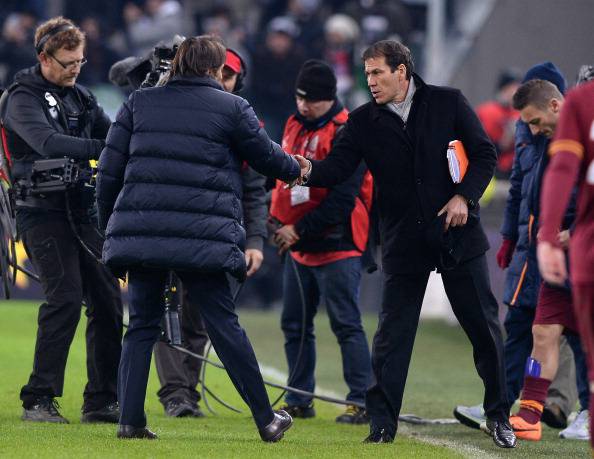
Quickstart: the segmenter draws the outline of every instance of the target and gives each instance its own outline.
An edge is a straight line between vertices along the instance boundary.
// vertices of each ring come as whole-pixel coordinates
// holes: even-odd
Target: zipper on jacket
[[[511,306],[514,306],[516,302],[523,284],[528,265],[528,257],[523,266],[520,278],[512,299],[510,303]],[[532,229],[535,219],[534,215],[530,214],[529,218],[528,227],[528,243],[531,244],[531,239]]]
[[[511,306],[515,306],[516,301],[522,287],[527,269],[528,265],[528,261],[526,261],[523,266],[519,282],[514,293],[514,295],[510,303]]]

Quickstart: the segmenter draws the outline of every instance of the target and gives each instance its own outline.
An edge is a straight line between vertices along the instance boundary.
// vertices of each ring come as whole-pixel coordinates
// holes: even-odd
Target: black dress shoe
[[[158,438],[156,434],[145,427],[137,427],[129,425],[120,425],[118,426],[117,437],[123,439],[156,439]]]
[[[511,426],[508,421],[496,421],[487,419],[486,423],[480,425],[482,430],[493,438],[494,443],[501,448],[515,448],[517,443],[515,434]]]
[[[394,443],[394,436],[388,433],[386,429],[380,428],[382,429],[373,429],[367,437],[363,441],[363,443]]]
[[[282,439],[285,431],[286,431],[293,425],[293,419],[288,413],[283,410],[278,410],[274,412],[274,418],[272,422],[265,427],[259,430],[260,435],[262,440],[266,442],[276,442]]]
[[[92,411],[87,411],[82,413],[81,420],[82,423],[112,423],[117,424],[119,421],[120,412],[119,410],[119,406],[117,402],[113,402],[98,410]]]

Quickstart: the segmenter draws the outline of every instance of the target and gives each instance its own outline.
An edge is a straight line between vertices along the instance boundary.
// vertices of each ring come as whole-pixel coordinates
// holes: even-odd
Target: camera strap
[[[95,100],[91,93],[76,84],[71,90],[78,103],[75,111],[64,102],[63,98],[54,92],[46,91],[44,96],[50,116],[55,120],[60,121],[67,134],[71,136],[77,137],[81,136],[90,118],[87,113],[94,107]]]

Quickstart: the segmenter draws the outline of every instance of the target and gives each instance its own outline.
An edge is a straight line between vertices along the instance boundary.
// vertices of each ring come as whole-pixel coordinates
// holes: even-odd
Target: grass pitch
[[[36,331],[37,304],[26,302],[1,302],[0,307],[0,457],[201,457],[216,458],[239,457],[243,458],[290,457],[325,458],[348,457],[428,457],[443,458],[466,457],[550,457],[563,455],[567,457],[588,457],[588,443],[558,440],[556,431],[544,427],[544,441],[537,443],[521,443],[515,451],[501,451],[482,433],[459,425],[413,426],[401,423],[397,440],[393,445],[362,445],[361,441],[367,434],[367,427],[337,425],[333,420],[342,408],[322,402],[316,402],[317,419],[298,421],[279,444],[262,443],[246,408],[223,371],[210,367],[207,372],[207,385],[226,401],[242,409],[244,414],[234,414],[210,400],[217,413],[202,419],[172,419],[165,416],[156,396],[158,381],[155,371],[151,372],[146,407],[149,425],[161,436],[156,442],[116,440],[114,425],[81,425],[79,419],[85,378],[84,326],[80,326],[71,349],[67,367],[64,395],[60,400],[62,414],[70,420],[70,425],[52,425],[20,422],[21,407],[18,395],[30,372]],[[420,327],[406,390],[403,412],[431,418],[450,417],[454,404],[476,404],[482,398],[482,386],[473,368],[470,346],[460,329],[435,322],[425,322]],[[286,371],[278,312],[260,312],[240,311],[240,320],[251,338],[259,360],[263,365]],[[342,380],[341,361],[336,340],[329,329],[327,317],[321,313],[317,319],[317,383],[320,388],[342,394],[347,392]],[[365,326],[370,340],[376,325],[376,317],[365,317]],[[270,395],[273,400],[280,393],[272,388]]]

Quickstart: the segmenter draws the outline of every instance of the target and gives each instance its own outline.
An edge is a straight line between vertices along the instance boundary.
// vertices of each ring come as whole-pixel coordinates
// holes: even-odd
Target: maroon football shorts
[[[574,313],[572,297],[572,292],[566,289],[551,287],[542,282],[539,293],[533,325],[554,325],[558,324],[564,326],[566,330],[577,334],[578,330]]]

